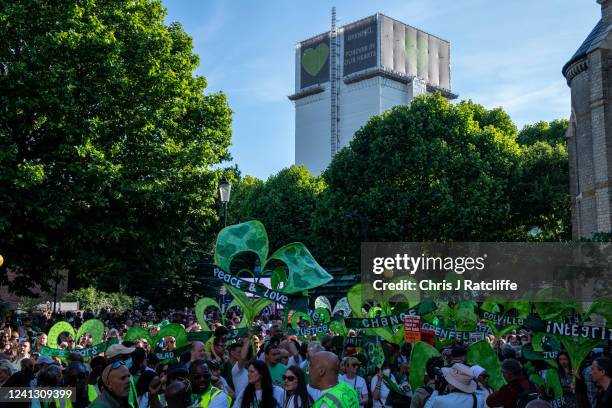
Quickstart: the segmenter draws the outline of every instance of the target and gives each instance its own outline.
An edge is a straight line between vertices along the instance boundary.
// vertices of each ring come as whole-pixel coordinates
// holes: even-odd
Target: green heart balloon
[[[546,376],[546,385],[548,389],[552,391],[555,399],[563,398],[563,389],[561,385],[559,375],[557,370],[550,368],[546,370],[545,378]]]
[[[299,327],[298,324],[298,318],[303,318],[301,319],[308,322],[312,325],[313,324],[313,320],[309,314],[299,311],[292,314],[290,324],[293,329],[297,329]]]
[[[486,340],[482,340],[471,345],[468,349],[468,353],[467,357],[469,365],[479,365],[483,367],[490,376],[489,383],[493,389],[497,390],[506,383],[501,373],[501,367],[499,362],[499,358],[491,346]]]
[[[205,316],[205,312],[207,308],[211,307],[215,308],[221,312],[221,308],[215,300],[211,298],[202,298],[197,301],[195,307],[196,319],[199,323],[203,329],[207,329],[208,325]]]
[[[98,344],[104,341],[104,323],[99,320],[95,319],[91,319],[84,322],[78,330],[76,335],[76,339],[80,339],[82,335],[89,334],[91,335],[93,340],[93,344]]]
[[[148,331],[141,327],[130,327],[127,332],[123,339],[125,341],[147,340],[148,344],[149,343],[153,348],[156,344]]]
[[[153,347],[158,344],[163,337],[173,336],[176,340],[176,347],[179,348],[189,344],[187,333],[182,325],[175,323],[171,323],[161,328],[158,334],[153,339],[148,331],[140,327],[133,327],[129,329],[124,339],[125,340],[133,341],[141,339],[146,339]]]
[[[435,348],[429,344],[424,342],[418,342],[413,346],[410,358],[410,383],[413,390],[415,390],[419,387],[424,385],[424,377],[426,369],[426,364],[429,359],[433,357],[437,357],[441,356],[440,352]]]
[[[51,348],[59,348],[58,339],[59,335],[66,332],[70,334],[74,338],[77,336],[71,324],[65,321],[61,321],[54,324],[49,331],[48,334],[47,346]]]
[[[332,332],[339,336],[347,336],[348,332],[348,329],[345,324],[343,319],[339,320],[335,320],[331,322],[329,327]]]

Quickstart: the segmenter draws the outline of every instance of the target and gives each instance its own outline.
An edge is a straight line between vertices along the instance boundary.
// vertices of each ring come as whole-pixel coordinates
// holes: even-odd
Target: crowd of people
[[[171,336],[162,337],[155,345],[146,339],[124,340],[130,327],[144,327],[154,339],[161,326],[170,322],[182,324],[188,333],[201,331],[193,309],[157,311],[150,307],[146,310],[121,313],[102,312],[97,316],[82,312],[53,315],[48,312],[19,315],[10,312],[3,320],[0,330],[0,390],[17,387],[69,387],[75,389],[73,400],[65,399],[10,403],[14,405],[50,408],[75,407],[113,408],[117,407],[302,408],[386,408],[399,407],[422,408],[460,408],[517,407],[542,408],[553,407],[554,396],[529,378],[525,370],[526,361],[520,353],[520,346],[530,343],[529,332],[513,333],[503,338],[491,338],[492,346],[498,351],[502,375],[507,383],[494,391],[489,384],[490,373],[481,365],[468,365],[466,345],[458,341],[442,350],[442,356],[428,359],[423,376],[423,386],[411,389],[411,344],[400,346],[388,344],[390,352],[380,367],[373,369],[359,349],[352,343],[336,342],[332,334],[310,339],[298,338],[286,332],[281,318],[276,314],[263,315],[244,336],[231,339],[228,335],[241,321],[235,314],[223,325],[215,312],[208,313],[209,329],[214,332],[209,342],[195,340],[183,349],[177,349],[176,339]],[[572,367],[567,353],[562,351],[557,356],[558,375],[563,392],[562,406],[570,408],[612,408],[612,362],[609,348],[594,348],[582,367]],[[115,340],[104,352],[89,358],[78,351],[93,345],[90,333],[75,339],[67,332],[59,335],[58,346],[66,351],[66,357],[50,356],[45,351],[48,331],[56,321],[68,321],[76,330],[84,321],[95,317],[105,324],[104,340]],[[536,367],[542,378],[548,378],[543,367]],[[163,352],[179,351],[168,360]]]

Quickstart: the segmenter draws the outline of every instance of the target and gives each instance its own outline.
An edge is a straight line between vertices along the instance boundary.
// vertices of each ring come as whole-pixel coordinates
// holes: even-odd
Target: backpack
[[[534,384],[531,382],[529,382],[529,387],[525,390],[518,384],[514,383],[509,385],[516,391],[517,391],[518,395],[516,403],[516,408],[525,408],[527,404],[531,401],[538,399],[543,399],[541,395],[535,388]]]

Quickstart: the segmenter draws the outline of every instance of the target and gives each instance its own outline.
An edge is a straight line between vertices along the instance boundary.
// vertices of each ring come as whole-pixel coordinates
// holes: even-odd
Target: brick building
[[[572,230],[573,240],[585,237],[590,238],[595,232],[612,232],[612,106],[609,102],[612,94],[612,38],[610,31],[612,24],[612,0],[596,0],[601,5],[602,17],[580,47],[561,70],[571,90],[571,114],[567,137],[570,173],[570,191],[572,199]]]

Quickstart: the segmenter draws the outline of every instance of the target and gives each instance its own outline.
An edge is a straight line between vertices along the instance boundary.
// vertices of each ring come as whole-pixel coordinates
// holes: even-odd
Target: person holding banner
[[[388,395],[391,391],[387,383],[391,382],[397,386],[396,378],[391,373],[391,367],[389,362],[385,361],[381,367],[377,375],[374,376],[371,381],[371,385],[373,404],[373,408],[385,408]]]
[[[364,407],[368,400],[368,391],[366,382],[364,378],[357,375],[357,373],[361,364],[357,358],[353,357],[346,357],[343,361],[344,367],[345,365],[346,374],[340,375],[339,380],[349,385],[355,389],[359,397],[361,407]]]
[[[253,349],[249,340],[251,336],[249,332],[249,337],[244,337],[241,342],[233,343],[230,347],[230,362],[232,363],[231,378],[234,389],[237,391],[245,389],[248,384],[248,374],[247,365],[249,360],[253,354]]]
[[[282,384],[282,375],[284,375],[288,367],[280,362],[280,351],[278,347],[278,343],[274,341],[270,341],[268,345],[264,348],[265,361],[268,367],[271,377],[273,384],[277,385]]]

